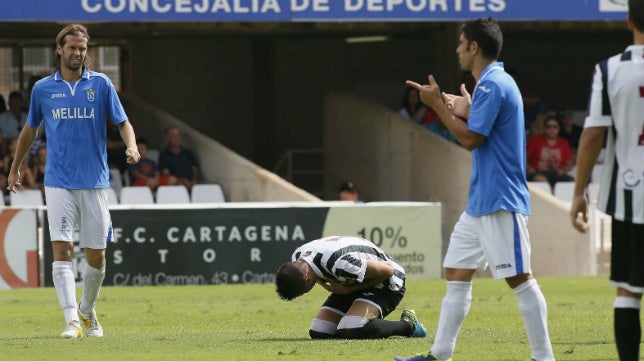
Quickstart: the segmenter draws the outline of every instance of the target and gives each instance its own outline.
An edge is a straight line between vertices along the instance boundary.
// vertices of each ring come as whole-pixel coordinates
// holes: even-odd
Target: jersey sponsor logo
[[[94,102],[95,98],[95,96],[96,90],[92,89],[86,89],[85,91],[87,95],[87,98],[88,102]]]
[[[95,113],[94,108],[82,107],[76,107],[72,108],[56,108],[52,109],[52,116],[54,120],[77,119],[95,119]]]
[[[56,94],[51,94],[51,99],[64,98],[66,97],[66,94],[64,93],[54,93]]]
[[[481,85],[482,86],[480,86],[477,88],[484,92],[487,93],[491,92],[491,89]]]

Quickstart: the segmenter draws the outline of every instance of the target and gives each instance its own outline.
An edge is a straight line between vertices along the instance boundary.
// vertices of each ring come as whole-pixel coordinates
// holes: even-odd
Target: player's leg
[[[619,357],[621,361],[639,360],[639,353],[641,336],[640,310],[642,294],[644,290],[644,266],[640,261],[644,255],[644,225],[623,222],[613,219],[612,224],[612,245],[610,282],[617,287],[617,294],[614,303],[614,333]]]
[[[547,306],[545,298],[535,279],[531,276],[530,247],[529,235],[527,227],[527,216],[507,211],[500,211],[481,217],[481,241],[494,279],[504,278],[509,286],[513,289],[518,301],[518,305],[523,321],[531,351],[531,360],[542,361],[552,361],[554,358],[547,325]]]
[[[388,315],[396,308],[404,296],[405,289],[404,287],[399,291],[393,291],[386,289],[378,289],[374,288],[365,290],[359,294],[344,317],[339,321],[336,338],[359,339],[371,339],[386,338],[392,336],[419,337],[425,337],[427,333],[425,328],[412,310],[404,310],[401,316],[400,320],[393,321],[383,319]]]
[[[433,345],[430,350],[430,354],[436,359],[447,360],[452,357],[460,329],[469,311],[472,298],[472,278],[477,268],[484,269],[486,264],[484,256],[478,237],[478,231],[476,227],[476,218],[463,213],[460,217],[450,237],[450,241],[444,262],[446,281],[446,292],[442,302],[438,325]]]
[[[74,254],[73,233],[77,217],[77,208],[73,196],[66,190],[58,188],[45,187],[47,203],[49,230],[52,241],[53,258],[52,269],[52,277],[58,300],[63,311],[66,324],[66,328],[60,336],[64,338],[78,338],[83,336],[77,313],[76,294],[76,285],[72,261]]]
[[[104,189],[74,190],[80,205],[80,210],[83,215],[80,226],[80,245],[85,251],[87,266],[83,275],[83,292],[79,306],[79,316],[86,329],[86,335],[90,337],[103,337],[103,330],[97,318],[95,308],[105,274],[105,250],[107,242],[111,239],[112,235],[111,219],[107,204],[107,194]]]
[[[312,339],[325,339],[334,338],[338,324],[345,312],[326,306],[322,306],[312,321],[309,330],[309,334]]]

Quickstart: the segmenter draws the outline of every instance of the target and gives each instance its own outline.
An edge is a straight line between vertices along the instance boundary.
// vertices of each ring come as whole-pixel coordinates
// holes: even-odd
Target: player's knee
[[[320,319],[314,318],[312,322],[310,327],[309,334],[312,339],[324,339],[333,338],[336,332],[337,324],[329,321]]]
[[[369,319],[362,317],[348,315],[350,316],[345,316],[341,319],[336,332],[336,338],[349,339],[363,339],[374,338],[366,327],[369,323]]]

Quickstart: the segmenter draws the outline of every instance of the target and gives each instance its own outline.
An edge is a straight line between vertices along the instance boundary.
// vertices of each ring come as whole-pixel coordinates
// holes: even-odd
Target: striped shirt
[[[292,261],[303,260],[308,263],[318,277],[326,281],[347,282],[363,282],[367,266],[367,260],[389,261],[394,269],[394,275],[374,288],[387,288],[393,291],[398,291],[403,287],[405,276],[404,268],[397,263],[382,250],[370,241],[358,237],[342,236],[331,236],[312,241],[303,245],[296,249],[292,256]]]
[[[601,178],[601,184],[598,202],[599,209],[620,221],[640,224],[644,224],[644,45],[631,45],[623,52],[602,61],[595,66],[587,114],[584,127],[608,127],[605,162]]]

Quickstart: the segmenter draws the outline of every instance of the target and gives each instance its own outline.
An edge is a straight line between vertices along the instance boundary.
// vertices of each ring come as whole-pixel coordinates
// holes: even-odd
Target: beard
[[[83,65],[85,59],[84,57],[79,60],[80,61],[75,61],[75,59],[67,58],[63,59],[63,64],[65,68],[71,71],[77,71],[81,69]]]

